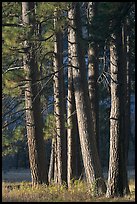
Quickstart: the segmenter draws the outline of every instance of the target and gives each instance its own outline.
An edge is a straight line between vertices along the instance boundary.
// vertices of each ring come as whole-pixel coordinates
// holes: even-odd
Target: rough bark
[[[67,179],[67,174],[66,176],[67,168],[67,158],[66,143],[66,139],[65,120],[65,97],[64,78],[63,59],[62,55],[63,51],[62,43],[63,41],[61,29],[57,28],[58,24],[58,18],[57,16],[55,20],[54,18],[55,33],[54,50],[55,55],[54,64],[54,70],[56,73],[54,76],[54,99],[55,113],[56,121],[57,141],[57,165],[58,171],[57,169],[58,175],[58,183],[61,184],[64,180],[66,183]]]
[[[71,28],[69,26],[68,31],[68,66],[68,92],[67,115],[67,147],[68,145],[67,152],[67,176],[68,188],[69,186],[70,188],[72,179],[77,178],[78,178],[80,169],[81,169],[80,160],[80,148],[78,130],[77,117],[76,112],[76,108],[74,96],[73,76],[72,71],[71,62],[72,64],[71,51],[72,53],[71,46],[71,37],[70,30]],[[69,15],[68,16],[69,18]]]
[[[98,77],[98,45],[96,41],[95,42],[95,37],[94,35],[90,43],[89,41],[88,56],[88,77],[89,93],[91,104],[92,119],[93,121],[94,132],[96,139],[98,149],[99,151],[99,106],[98,87],[97,81]],[[97,2],[88,2],[88,15],[89,33],[89,37],[91,38],[92,31],[94,28],[92,25],[92,23],[94,19],[97,14]],[[95,31],[94,32],[95,34]]]
[[[42,128],[43,128],[42,123],[42,119],[40,105],[40,96],[38,95],[39,89],[38,84],[37,86],[36,81],[38,78],[38,68],[36,60],[35,49],[35,45],[32,41],[30,44],[28,37],[28,39],[24,41],[24,54],[23,58],[24,68],[26,75],[26,80],[25,97],[26,115],[26,119],[27,135],[28,141],[29,157],[31,173],[32,181],[32,185],[34,186],[38,184],[44,183],[48,183],[47,175],[47,171],[45,149]],[[34,2],[22,2],[22,18],[24,26],[24,27],[31,26],[30,32],[29,30],[26,36],[30,37],[35,34],[35,19],[34,6]]]
[[[127,171],[127,167],[125,153],[126,149],[125,136],[125,103],[126,103],[125,92],[126,80],[125,82],[126,76],[126,67],[124,61],[122,41],[122,29],[120,29],[119,32],[116,32],[113,37],[114,37],[110,50],[111,62],[111,103],[110,124],[110,157],[109,164],[108,183],[106,196],[108,197],[119,196],[123,196],[124,194],[129,192],[128,184]]]
[[[99,194],[101,193],[105,193],[106,189],[105,182],[104,182],[98,153],[97,149],[96,142],[93,132],[93,129],[90,111],[90,103],[88,91],[88,85],[86,77],[84,59],[84,55],[82,55],[82,51],[81,42],[79,36],[79,34],[81,34],[80,16],[79,3],[77,2],[73,4],[73,8],[69,11],[70,13],[70,25],[76,30],[72,29],[71,28],[71,33],[72,55],[73,78],[76,107],[78,123],[79,135],[83,161],[87,181],[89,184],[93,184],[96,180],[98,182],[97,183],[96,187]],[[90,143],[90,138],[92,138],[92,143]]]
[[[106,196],[109,197],[113,195],[116,195],[119,191],[119,185],[120,185],[119,181],[120,177],[119,172],[120,153],[119,152],[119,143],[120,137],[119,139],[120,127],[120,115],[119,111],[120,107],[120,102],[118,90],[118,85],[119,87],[118,80],[118,67],[116,63],[117,57],[116,53],[116,49],[114,45],[111,45],[110,50],[110,57],[111,65],[110,63],[111,79],[111,104],[110,123],[110,150],[109,167],[108,180],[107,191]]]
[[[128,153],[129,145],[130,127],[130,72],[128,54],[129,54],[128,52],[129,48],[128,43],[129,43],[128,41],[127,28],[127,19],[126,19],[123,26],[122,35],[123,54],[122,60],[124,66],[122,66],[121,74],[123,73],[122,81],[123,83],[123,92],[125,100],[124,107],[123,104],[123,97],[121,97],[121,105],[123,108],[123,115],[122,113],[123,119],[123,128],[122,126],[123,131],[124,151],[124,164],[126,169],[124,172],[123,179],[124,177],[123,184],[123,194],[129,194],[130,192],[128,182],[127,168],[128,162]]]
[[[54,177],[54,169],[55,155],[55,141],[53,137],[52,139],[52,143],[51,147],[50,160],[49,168],[48,177],[48,182],[51,183],[51,182]]]
[[[57,135],[55,138],[54,151],[54,181],[57,185],[58,181],[58,166],[57,161],[58,163],[57,156]]]

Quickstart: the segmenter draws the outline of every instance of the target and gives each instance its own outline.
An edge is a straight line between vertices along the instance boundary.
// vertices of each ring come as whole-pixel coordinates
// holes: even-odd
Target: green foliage
[[[10,71],[4,74],[3,75],[3,93],[8,95],[12,97],[17,96],[18,96],[22,93],[22,89],[20,88],[19,83],[22,83],[23,82],[25,77],[24,76],[24,71],[22,70],[13,70],[15,71]]]
[[[18,152],[19,144],[19,143],[23,142],[25,138],[24,137],[24,127],[22,126],[18,126],[13,132],[13,133],[9,135],[7,131],[7,134],[3,134],[2,141],[2,146],[3,150],[2,152],[2,156],[4,156],[17,153]]]
[[[16,153],[17,152],[17,148],[15,146],[13,149],[13,142],[12,138],[7,137],[9,136],[3,135],[2,140],[2,148],[3,146],[2,156],[10,155]]]
[[[56,128],[55,121],[55,116],[53,114],[49,114],[46,119],[45,121],[44,134],[44,139],[47,140],[53,138],[55,135],[55,126]]]
[[[63,10],[67,8],[68,4],[67,2],[46,2],[48,3],[42,2],[37,2],[36,17],[36,25],[41,24],[41,31],[40,35],[36,36],[28,36],[32,33],[30,31],[31,27],[29,26],[25,27],[3,26],[2,37],[3,41],[2,48],[2,55],[3,69],[3,73],[9,66],[9,64],[16,66],[18,66],[18,63],[13,63],[17,60],[20,61],[19,65],[23,64],[22,63],[23,52],[23,43],[24,39],[33,41],[37,40],[46,39],[54,33],[54,10],[56,9],[60,12],[59,23],[58,28],[63,27],[66,23],[66,18],[64,14],[63,15]],[[42,71],[44,76],[45,76],[53,70],[51,65],[47,70],[47,61],[51,63],[53,59],[52,57],[48,55],[46,57],[46,53],[54,51],[54,39],[53,37],[46,41],[40,41],[38,45],[40,47],[36,51],[37,57],[37,61],[39,68],[42,67]],[[22,24],[21,11],[21,2],[2,2],[2,12],[3,24]],[[11,71],[14,73],[6,74],[3,79],[3,92],[8,95],[13,96],[20,95],[21,91],[19,87],[12,89],[19,84],[15,83],[18,82],[21,77],[17,78],[17,71]]]
[[[22,47],[22,46],[21,36],[23,35],[23,30],[21,27],[11,26],[13,27],[7,26],[3,26],[2,33],[3,44],[2,49],[2,56],[7,55],[8,55],[8,57],[14,56],[15,52],[18,57],[21,56],[18,51],[18,50],[14,49],[16,48],[18,49]],[[20,24],[21,22],[21,17],[20,19],[21,13],[21,6],[20,2],[3,2],[2,5],[2,23],[5,24]]]
[[[11,22],[15,22],[16,19],[20,17],[21,13],[21,2],[2,2],[2,11],[3,23],[7,22],[7,19],[11,24]]]
[[[91,43],[93,39],[95,41],[98,43],[102,44],[105,42],[109,41],[111,37],[111,33],[112,35],[117,29],[117,32],[120,28],[120,24],[122,21],[122,24],[124,20],[128,15],[128,10],[130,7],[132,3],[130,2],[98,2],[98,10],[97,14],[93,19],[92,25],[89,28],[89,29],[91,36]]]
[[[23,141],[24,137],[24,127],[22,126],[18,126],[14,131],[13,133],[14,137],[14,141],[16,142],[19,141]]]
[[[2,38],[4,41],[3,48],[3,52],[5,52],[5,54],[9,54],[10,51],[11,55],[15,47],[16,48],[22,48],[21,40],[22,40],[21,36],[23,35],[23,29],[20,28],[20,29],[17,27],[13,27],[11,30],[11,27],[4,27],[3,30],[2,34]]]
[[[20,38],[23,34],[23,31],[21,27],[11,26],[13,27],[7,26],[3,26],[2,33],[2,38],[3,42],[2,47],[2,73],[3,71],[2,82],[3,94],[7,95],[8,96],[15,97],[20,96],[22,92],[19,86],[18,82],[20,82],[23,72],[18,71],[16,70],[5,73],[6,69],[7,70],[11,67],[21,66],[22,58],[22,53],[19,52],[19,49],[22,48],[22,43],[20,39]],[[20,20],[21,14],[21,3],[19,2],[2,2],[2,23],[5,24],[17,24],[21,23],[21,18]]]

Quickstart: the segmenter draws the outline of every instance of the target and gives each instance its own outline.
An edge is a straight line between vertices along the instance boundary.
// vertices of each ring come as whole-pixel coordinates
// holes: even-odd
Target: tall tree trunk
[[[125,98],[125,102],[123,107],[123,96],[121,99],[121,105],[123,108],[123,121],[124,125],[123,130],[124,130],[123,134],[124,148],[124,159],[126,170],[128,163],[128,153],[130,130],[130,74],[129,61],[128,56],[129,46],[128,42],[129,38],[127,31],[127,19],[126,19],[123,26],[122,34],[123,54],[123,63],[124,65],[122,70],[123,72],[123,93]],[[123,193],[125,194],[129,194],[130,190],[129,189],[128,180],[127,169],[123,177],[125,178],[123,181]]]
[[[95,40],[95,35],[94,33],[94,37],[92,33],[96,31],[92,31],[94,28],[92,24],[93,21],[95,16],[97,15],[97,10],[98,2],[88,2],[88,14],[89,32],[89,37],[93,36],[92,40],[93,41],[89,42],[88,55],[88,79],[89,89],[89,93],[91,104],[91,109],[93,122],[94,132],[96,139],[98,151],[99,149],[99,106],[98,89],[97,79],[98,77],[98,46],[96,41]]]
[[[73,78],[72,67],[72,62],[71,51],[72,53],[71,46],[71,36],[70,31],[71,33],[71,29],[69,26],[68,31],[68,96],[67,111],[68,109],[67,116],[67,146],[68,146],[67,150],[68,154],[67,161],[67,178],[68,186],[69,188],[71,184],[71,180],[75,178],[78,178],[80,169],[81,169],[80,160],[80,147],[78,131],[77,117],[76,112],[76,108],[74,94]],[[69,12],[68,14],[70,14]]]
[[[125,150],[126,152],[125,144],[124,140],[125,140],[125,116],[125,79],[126,74],[125,69],[125,62],[124,64],[123,59],[122,34],[122,29],[120,29],[120,31],[115,33],[113,41],[110,49],[111,63],[111,104],[110,125],[110,157],[109,164],[108,183],[106,196],[108,197],[115,196],[123,196],[125,187],[128,190],[128,186],[127,182],[124,183],[125,180],[127,180],[127,169],[125,159]],[[124,185],[126,184],[127,186]]]
[[[110,46],[110,59],[111,65],[110,63],[111,79],[111,104],[110,123],[110,150],[109,167],[108,180],[107,191],[106,196],[108,197],[117,195],[119,192],[119,186],[121,185],[119,179],[120,181],[120,174],[119,170],[120,156],[119,148],[120,134],[119,136],[120,130],[120,111],[119,113],[120,106],[120,102],[118,86],[119,86],[118,77],[118,67],[116,63],[117,57],[116,48],[114,44]]]
[[[73,30],[75,29],[71,29],[71,38],[70,38],[72,46],[72,58],[73,76],[74,90],[76,106],[77,115],[78,121],[78,125],[80,140],[82,154],[83,162],[85,170],[87,182],[92,185],[96,180],[97,184],[96,187],[99,194],[101,193],[105,193],[106,189],[105,182],[104,182],[98,153],[96,143],[95,137],[94,136],[92,123],[90,111],[90,102],[88,92],[88,85],[85,71],[86,71],[84,63],[84,55],[81,54],[82,50],[81,43],[79,36],[81,33],[80,15],[79,4],[77,1],[76,3],[72,3],[72,8],[69,12],[70,19],[69,22],[72,27],[76,29],[76,31]],[[90,143],[90,137],[92,137],[92,143]]]
[[[63,35],[60,28],[58,27],[57,29],[58,23],[58,16],[56,16],[55,20],[54,18],[55,34],[54,50],[55,54],[54,65],[54,70],[56,73],[54,77],[54,89],[55,113],[56,121],[57,141],[57,165],[58,171],[57,169],[58,175],[58,183],[61,184],[64,180],[66,183],[67,179],[67,162],[66,139],[65,120],[65,97],[64,78],[63,59],[63,43],[62,45],[63,39]],[[60,14],[56,11],[58,13],[54,14],[56,15]]]
[[[36,80],[38,80],[38,68],[36,60],[35,50],[35,46],[34,42],[30,42],[29,39],[30,38],[35,35],[35,11],[34,2],[22,2],[22,18],[24,26],[24,27],[31,26],[31,27],[30,31],[26,31],[29,33],[27,33],[28,39],[24,41],[24,54],[23,58],[24,68],[26,75],[26,84],[25,95],[26,117],[27,135],[28,141],[29,157],[30,165],[32,180],[32,185],[34,186],[38,184],[44,183],[48,184],[47,171],[45,149],[42,129],[43,127],[42,123],[42,119],[40,105],[40,97],[38,93],[39,92],[39,88],[37,84],[36,85]]]

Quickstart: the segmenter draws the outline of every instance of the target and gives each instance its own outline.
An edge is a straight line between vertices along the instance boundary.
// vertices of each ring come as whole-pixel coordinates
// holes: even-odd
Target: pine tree
[[[54,22],[55,32],[54,51],[55,58],[54,59],[54,70],[56,73],[54,76],[54,106],[56,121],[56,127],[57,139],[56,137],[57,143],[57,147],[56,145],[57,150],[56,155],[57,153],[57,179],[59,184],[62,184],[63,181],[67,182],[67,174],[66,176],[67,168],[67,164],[66,145],[66,139],[65,120],[65,111],[66,107],[65,102],[65,97],[64,78],[63,59],[63,43],[62,45],[63,39],[63,35],[60,27],[56,27],[59,26],[58,21],[60,17],[60,12],[57,10],[55,10],[55,17]]]
[[[113,30],[113,37],[111,41],[111,62],[110,60],[111,66],[111,102],[110,125],[110,157],[109,164],[108,183],[106,197],[117,196],[122,196],[129,193],[129,189],[127,172],[128,140],[128,136],[126,132],[129,124],[127,124],[126,120],[127,112],[126,107],[127,109],[127,95],[128,91],[127,90],[129,87],[127,81],[127,76],[128,78],[127,72],[128,68],[127,63],[127,50],[126,33],[123,26],[125,26],[124,23],[125,17],[124,19],[120,15],[116,22],[114,19],[111,27],[116,29]],[[126,4],[121,3],[117,5],[116,14],[120,9],[121,13],[126,11],[131,8],[131,4]],[[126,15],[124,17],[128,14],[127,12]]]
[[[95,38],[95,30],[93,31],[94,28],[93,23],[94,19],[97,15],[98,3],[96,2],[88,2],[88,21],[89,29],[88,27],[89,33],[89,37],[90,39],[92,35],[92,39],[90,43],[89,41],[88,56],[88,79],[89,89],[89,93],[91,104],[92,117],[94,129],[94,133],[95,135],[98,148],[99,150],[99,106],[98,87],[97,81],[98,77],[98,45]]]
[[[68,27],[68,83],[67,108],[67,150],[67,177],[68,187],[72,186],[71,185],[72,179],[74,180],[74,178],[78,178],[79,174],[79,173],[81,170],[81,165],[80,158],[81,160],[80,153],[80,145],[79,141],[78,124],[77,120],[76,107],[74,93],[73,79],[72,62],[72,55],[73,51],[70,49],[72,48],[71,41],[71,29],[69,25]],[[68,12],[68,17],[68,18],[72,17],[70,16],[70,12]]]
[[[26,115],[26,119],[27,135],[28,141],[29,157],[30,165],[32,180],[32,185],[35,186],[42,183],[48,183],[48,178],[46,162],[44,141],[43,139],[41,110],[40,103],[39,89],[37,84],[38,76],[39,75],[38,70],[35,52],[35,42],[29,40],[32,39],[35,35],[36,30],[35,17],[35,6],[34,2],[22,2],[22,19],[24,27],[28,27],[28,37],[24,42],[24,53],[23,60],[24,68],[26,75],[25,97]]]
[[[114,36],[113,37],[113,41],[110,49],[111,57],[111,103],[110,124],[110,157],[109,164],[108,183],[106,196],[108,197],[115,196],[123,196],[124,194],[129,192],[129,189],[127,179],[127,170],[126,159],[125,155],[126,147],[124,140],[126,139],[125,136],[125,109],[123,103],[125,104],[126,103],[125,92],[125,85],[126,69],[125,62],[123,66],[122,64],[124,55],[123,57],[122,36],[122,28],[117,31],[116,31]]]
[[[84,61],[82,61],[83,57],[81,53],[82,50],[80,46],[79,36],[81,29],[80,20],[80,16],[79,3],[72,3],[72,8],[69,12],[70,25],[71,26],[76,29],[76,33],[72,28],[71,33],[71,37],[70,38],[72,46],[71,50],[73,51],[72,56],[73,78],[76,107],[78,121],[78,125],[82,155],[85,172],[87,181],[89,184],[93,184],[97,179],[97,189],[98,193],[105,193],[106,188],[105,183],[103,180],[99,158],[97,150],[96,141],[92,131],[91,122],[91,116],[89,112],[90,110],[90,104],[88,92],[88,84],[86,78],[84,66]],[[90,143],[90,137],[92,137],[92,143]]]
[[[131,130],[130,123],[130,98],[131,84],[130,67],[129,52],[129,34],[128,29],[129,25],[128,22],[128,18],[126,18],[123,26],[122,35],[123,54],[123,60],[124,66],[123,70],[124,74],[123,74],[124,92],[125,97],[124,110],[124,117],[123,119],[124,125],[123,129],[125,130],[123,134],[124,140],[125,153],[124,155],[125,165],[127,169],[128,162],[128,158],[129,142],[129,138],[131,133],[130,130]],[[128,180],[127,171],[125,171],[124,180],[124,194],[129,194],[130,190],[129,189]]]

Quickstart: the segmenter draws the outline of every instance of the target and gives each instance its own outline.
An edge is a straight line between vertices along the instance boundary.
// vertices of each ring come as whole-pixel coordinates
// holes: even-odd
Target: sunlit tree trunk
[[[53,181],[54,175],[54,170],[55,156],[55,140],[56,139],[52,138],[51,150],[50,157],[50,162],[49,166],[48,179],[49,183],[51,183],[52,179]]]
[[[42,129],[43,129],[41,112],[40,101],[39,88],[37,83],[35,82],[38,80],[38,76],[39,76],[37,63],[36,59],[35,48],[35,43],[31,41],[32,42],[29,41],[31,37],[35,35],[36,24],[35,23],[35,9],[34,2],[22,2],[22,18],[24,26],[25,27],[31,26],[30,30],[27,29],[27,40],[24,41],[24,53],[23,58],[24,68],[26,75],[25,99],[26,113],[26,121],[27,135],[28,141],[29,157],[31,173],[32,181],[32,185],[35,186],[38,184],[44,183],[48,184],[48,178],[45,153],[45,148]]]
[[[58,11],[56,9],[55,13],[55,17],[56,16],[54,20],[55,33],[54,50],[55,57],[54,62],[54,70],[56,73],[54,76],[54,96],[55,116],[56,120],[57,146],[56,145],[57,151],[57,164],[58,184],[62,184],[63,181],[67,182],[67,158],[66,143],[66,139],[65,120],[65,97],[64,78],[63,59],[63,35],[60,28],[59,27],[58,19],[61,18],[57,15],[60,15]]]
[[[99,194],[101,193],[105,193],[106,189],[105,182],[104,182],[98,153],[96,144],[96,140],[94,136],[92,123],[90,111],[90,101],[88,93],[88,83],[86,78],[84,56],[82,52],[81,42],[79,36],[81,33],[81,26],[80,15],[79,4],[77,1],[76,3],[72,3],[73,8],[69,11],[70,13],[70,17],[69,22],[72,27],[76,29],[71,29],[71,38],[70,38],[72,46],[72,58],[73,78],[74,90],[76,106],[79,133],[81,149],[82,153],[83,163],[84,165],[87,182],[92,185],[96,180],[97,182],[96,188]],[[90,138],[92,138],[92,143],[90,143]]]
[[[122,40],[122,29],[120,26],[119,32],[116,32],[113,36],[113,40],[111,43],[110,53],[111,65],[111,103],[110,124],[110,157],[109,164],[108,183],[106,196],[109,197],[118,196],[122,196],[125,194],[123,193],[128,193],[129,187],[128,188],[127,168],[125,155],[126,149],[127,148],[125,144],[126,144],[124,140],[126,140],[125,129],[126,129],[125,124],[125,107],[126,99],[125,94],[126,80],[126,65],[124,62],[124,56]]]
[[[76,112],[76,108],[74,94],[73,78],[72,65],[72,55],[71,57],[72,52],[71,47],[72,49],[71,40],[71,29],[73,29],[69,27],[68,30],[68,89],[67,116],[67,156],[67,178],[68,186],[69,188],[71,184],[71,180],[74,179],[78,178],[79,174],[78,170],[79,171],[81,170],[80,157],[80,147],[78,130],[77,117]],[[68,12],[68,17],[68,18],[72,17],[70,16],[70,12]]]
[[[120,111],[119,113],[120,105],[120,100],[118,90],[119,83],[118,80],[118,67],[116,63],[117,57],[116,48],[114,44],[110,46],[110,59],[111,65],[110,63],[111,79],[111,104],[110,123],[110,149],[109,168],[108,180],[107,191],[106,196],[109,197],[113,195],[114,197],[119,191],[119,190],[120,180],[119,182],[120,176],[119,168],[120,160],[120,153],[119,148],[120,138]]]

